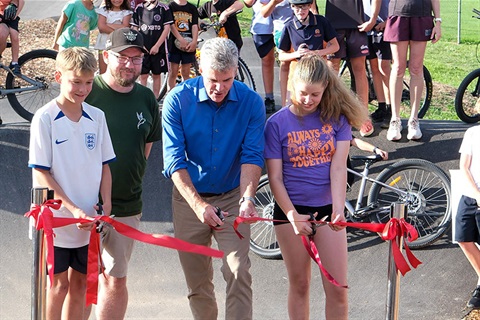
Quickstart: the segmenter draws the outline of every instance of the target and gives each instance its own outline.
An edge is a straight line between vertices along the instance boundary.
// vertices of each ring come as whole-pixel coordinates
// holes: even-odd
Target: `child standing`
[[[110,33],[119,28],[129,27],[132,14],[128,0],[105,0],[104,5],[97,9],[96,10],[98,17],[98,28],[100,32],[97,38],[97,41],[94,49],[98,50],[98,58],[100,74],[103,74],[106,70],[106,64],[103,59],[102,51],[105,50],[105,43]]]
[[[32,119],[29,158],[29,165],[33,170],[33,187],[42,186],[54,190],[56,198],[63,201],[60,210],[52,210],[54,217],[84,218],[94,215],[100,192],[105,214],[109,215],[111,211],[111,176],[108,163],[116,159],[103,111],[83,102],[92,89],[94,74],[97,68],[95,56],[86,48],[74,47],[61,51],[57,56],[55,79],[60,85],[60,95],[37,111]],[[53,285],[48,287],[47,296],[46,319],[84,319],[87,261],[89,238],[89,232],[93,227],[93,223],[81,223],[55,229],[54,248],[55,267]]]
[[[161,86],[161,73],[168,73],[168,65],[166,41],[171,29],[170,25],[174,22],[171,11],[168,6],[156,0],[147,0],[135,7],[132,19],[132,26],[142,34],[144,41],[145,48],[150,52],[144,56],[140,78],[140,83],[146,87],[148,77],[151,71],[153,82],[153,91],[157,99],[159,95]]]
[[[19,53],[19,34],[18,25],[20,20],[19,15],[24,5],[24,0],[13,0],[9,1],[1,1],[0,4],[0,58],[6,48],[7,44],[7,39],[9,35],[11,44],[12,52],[12,58],[10,66],[9,66],[13,73],[20,74],[20,67],[18,63]]]
[[[476,244],[480,242],[480,224],[479,215],[480,193],[480,150],[477,146],[480,135],[480,126],[476,126],[466,130],[460,149],[460,170],[463,180],[462,188],[463,194],[459,202],[455,223],[455,238],[463,252],[477,274],[477,282],[471,298],[467,304],[468,308],[480,308],[480,251]]]
[[[185,80],[189,78],[191,65],[195,60],[195,52],[197,44],[198,34],[198,12],[196,7],[185,0],[175,0],[168,4],[173,16],[174,23],[171,29],[169,58],[170,64],[170,69],[168,81],[168,90],[171,90],[175,86],[180,62],[182,79]],[[191,38],[190,43],[185,39]],[[175,43],[180,43],[178,48]]]
[[[93,0],[71,0],[64,6],[55,31],[53,46],[53,49],[58,51],[67,48],[77,46],[89,48],[90,35],[90,31],[96,28],[98,19],[97,14],[94,9]]]
[[[314,14],[310,11],[313,0],[289,0],[290,5],[294,15],[293,19],[286,23],[281,35],[278,46],[279,52],[279,60],[283,62],[288,62],[295,61],[307,54],[314,54],[324,56],[334,53],[340,48],[336,38],[337,34],[335,30],[328,20],[323,16]],[[283,85],[289,92],[292,88],[284,83]],[[288,91],[286,97],[287,102],[290,101]],[[294,64],[288,73],[292,74]]]

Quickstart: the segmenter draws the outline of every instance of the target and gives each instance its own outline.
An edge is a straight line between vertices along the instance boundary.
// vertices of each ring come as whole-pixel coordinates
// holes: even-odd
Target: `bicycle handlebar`
[[[472,11],[473,12],[477,15],[475,16],[471,16],[474,18],[480,19],[480,10],[473,8]]]

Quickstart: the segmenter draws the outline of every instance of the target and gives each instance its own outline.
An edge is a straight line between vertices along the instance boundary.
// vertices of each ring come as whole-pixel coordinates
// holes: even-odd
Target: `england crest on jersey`
[[[93,150],[95,148],[96,142],[96,134],[94,133],[86,133],[85,136],[85,142],[86,146],[89,150]]]

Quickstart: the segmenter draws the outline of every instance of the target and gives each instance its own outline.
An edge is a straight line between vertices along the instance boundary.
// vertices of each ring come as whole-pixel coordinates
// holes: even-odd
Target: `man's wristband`
[[[434,18],[434,21],[435,23],[438,22],[442,23],[442,19],[440,18]]]
[[[247,200],[252,202],[255,206],[256,204],[255,198],[249,196],[245,196],[243,197],[239,200],[239,205],[240,205],[245,201]]]
[[[376,152],[378,149],[378,148],[374,146],[374,147],[372,152],[376,154]]]

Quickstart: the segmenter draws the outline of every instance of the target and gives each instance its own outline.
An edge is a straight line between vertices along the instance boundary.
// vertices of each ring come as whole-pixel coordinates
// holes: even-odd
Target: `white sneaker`
[[[401,132],[403,128],[402,129],[401,119],[397,118],[399,119],[393,120],[391,121],[387,133],[387,139],[390,141],[396,141],[401,139]]]
[[[416,140],[421,139],[422,135],[422,131],[421,133],[419,122],[418,119],[410,119],[408,122],[408,131],[407,138],[410,140]]]

